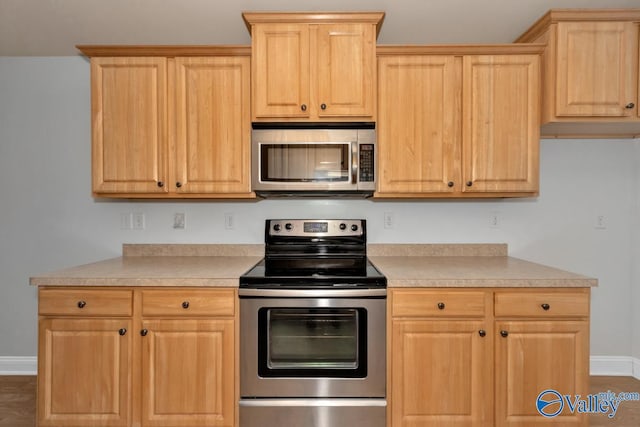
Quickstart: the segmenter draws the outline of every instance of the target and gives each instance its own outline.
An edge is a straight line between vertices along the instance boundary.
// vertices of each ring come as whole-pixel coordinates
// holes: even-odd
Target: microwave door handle
[[[352,142],[351,143],[351,166],[352,184],[357,184],[358,172],[358,142],[354,141]]]

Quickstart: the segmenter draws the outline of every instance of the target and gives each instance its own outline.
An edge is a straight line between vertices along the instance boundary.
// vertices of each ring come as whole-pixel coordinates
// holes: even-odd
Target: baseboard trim
[[[626,356],[590,356],[590,374],[594,376],[632,376],[640,380],[640,359]]]
[[[0,375],[37,375],[37,357],[28,357],[0,357]]]
[[[640,381],[640,359],[626,356],[590,356],[590,375],[599,376],[632,376]],[[37,375],[37,357],[0,357],[0,375]]]

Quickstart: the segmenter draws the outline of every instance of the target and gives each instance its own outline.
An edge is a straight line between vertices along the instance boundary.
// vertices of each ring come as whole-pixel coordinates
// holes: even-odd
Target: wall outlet
[[[501,216],[499,212],[493,212],[490,214],[489,223],[489,227],[495,229],[500,228],[502,220]]]
[[[595,221],[594,228],[597,229],[606,229],[607,227],[607,221],[605,215],[599,214],[595,216]]]
[[[233,213],[225,213],[224,215],[224,219],[225,229],[231,230],[230,229],[235,229],[235,217]]]
[[[133,213],[133,229],[136,230],[144,230],[145,228],[145,214],[140,212],[136,213]]]
[[[395,224],[394,223],[394,216],[393,212],[385,212],[384,215],[384,228],[387,229],[393,229]]]
[[[173,228],[177,230],[184,230],[186,227],[186,214],[182,212],[178,213],[175,213],[174,216]]]

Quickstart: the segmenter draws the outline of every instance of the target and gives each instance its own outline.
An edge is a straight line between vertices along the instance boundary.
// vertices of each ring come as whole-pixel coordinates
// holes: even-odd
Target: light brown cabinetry
[[[495,402],[497,426],[522,427],[548,425],[550,420],[537,413],[535,402],[540,393],[549,389],[555,390],[563,395],[586,396],[589,392],[589,293],[587,289],[554,292],[544,291],[496,291],[495,296],[495,328],[497,332],[495,355]],[[573,414],[565,407],[562,413],[552,421],[555,426],[588,426],[587,415]]]
[[[38,386],[38,426],[90,427],[107,426],[150,426],[231,427],[237,425],[236,408],[237,396],[236,335],[237,297],[235,289],[79,289],[48,289],[40,289],[39,381]]]
[[[89,426],[112,427],[130,426],[132,403],[132,309],[132,291],[41,290],[39,296],[38,383],[37,422],[40,427],[85,427]]]
[[[252,120],[257,121],[306,121],[375,120],[376,110],[375,86],[376,78],[375,58],[377,30],[385,14],[377,13],[244,13],[243,17],[252,34]]]
[[[391,332],[388,342],[389,425],[393,427],[406,426],[532,426],[549,424],[550,420],[536,413],[536,400],[539,393],[551,388],[563,394],[588,394],[588,376],[589,288],[561,289],[447,289],[405,288],[391,290],[389,297],[389,328]],[[570,413],[566,408],[560,416],[552,420],[554,425],[569,426],[587,425],[586,417]]]
[[[250,66],[249,49],[243,48],[147,48],[113,48],[94,46],[79,46],[83,53],[91,57],[92,95],[92,161],[93,191],[96,196],[119,197],[252,197],[250,190]]]
[[[542,135],[552,137],[609,137],[622,136],[632,137],[640,134],[640,120],[638,104],[639,61],[638,56],[640,17],[640,9],[617,10],[613,9],[570,10],[557,9],[549,11],[524,34],[516,42],[533,42],[546,44],[543,60],[543,74]]]
[[[142,415],[143,425],[158,427],[187,426],[234,426],[236,398],[235,387],[235,338],[234,319],[236,308],[236,297],[234,290],[169,291],[157,290],[142,290]]]
[[[471,426],[490,425],[492,417],[492,400],[485,398],[491,391],[492,365],[492,344],[491,323],[484,318],[488,297],[482,292],[467,293],[456,291],[439,292],[426,290],[394,290],[390,294],[391,322],[388,356],[390,360],[389,377],[390,426],[396,427],[405,426]],[[472,307],[468,312],[463,309],[468,302]]]
[[[539,54],[542,48],[538,46],[492,48],[452,46],[447,49],[426,47],[378,47],[378,119],[379,175],[377,197],[443,197],[532,196],[538,192],[539,156],[538,118],[539,114]]]

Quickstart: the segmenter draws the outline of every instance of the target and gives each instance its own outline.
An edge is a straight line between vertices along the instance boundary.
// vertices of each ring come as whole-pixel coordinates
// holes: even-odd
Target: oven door
[[[244,397],[385,397],[385,341],[385,316],[386,310],[384,297],[354,298],[258,298],[240,296],[240,344],[241,363],[240,394]]]

